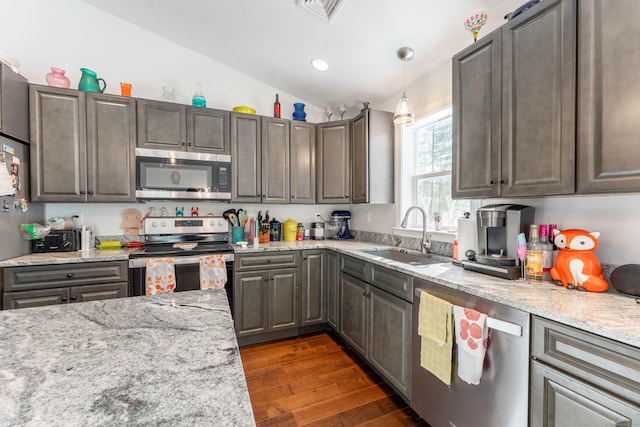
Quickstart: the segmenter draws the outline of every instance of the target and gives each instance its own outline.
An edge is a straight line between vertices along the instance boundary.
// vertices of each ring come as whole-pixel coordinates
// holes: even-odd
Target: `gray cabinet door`
[[[591,426],[633,426],[640,425],[640,407],[636,401],[635,403],[619,399],[612,395],[545,365],[535,360],[532,364],[531,427],[553,426],[558,427]]]
[[[261,152],[262,166],[262,203],[273,203],[288,204],[290,200],[289,160],[290,150],[290,132],[288,120],[274,118],[262,117],[262,148]]]
[[[273,331],[297,327],[300,322],[299,294],[300,280],[298,268],[283,269],[271,270],[269,274],[270,287],[269,298],[269,331]]]
[[[328,324],[337,331],[339,331],[340,320],[339,316],[340,312],[340,295],[339,291],[340,287],[340,254],[329,249],[325,254],[326,255],[325,260],[326,271],[325,278],[326,283],[327,303],[326,319]]]
[[[0,67],[0,133],[13,137],[29,143],[29,85],[27,79],[20,75],[15,73],[5,64],[1,62]]]
[[[187,107],[187,151],[202,152],[217,154],[230,154],[229,111],[195,107]]]
[[[367,358],[374,367],[407,399],[410,394],[411,358],[411,325],[412,305],[406,301],[380,290],[373,286],[369,286],[369,291],[367,296],[370,301],[370,307],[368,316],[369,330],[369,346]]]
[[[267,332],[269,328],[269,274],[266,270],[253,272],[236,273],[234,277],[234,317],[236,332],[238,336],[250,335]]]
[[[61,304],[66,304],[69,300],[69,288],[55,288],[49,289],[3,293],[3,309],[16,309]]]
[[[316,199],[317,203],[349,203],[350,199],[349,191],[350,187],[350,128],[348,120],[317,124],[317,195]]]
[[[262,165],[261,156],[261,122],[259,116],[235,113],[231,113],[231,138],[232,172],[232,202],[248,202],[261,203],[261,169]]]
[[[184,150],[186,146],[186,116],[187,106],[179,104],[167,102],[142,99],[137,99],[137,106],[138,134],[138,147],[153,149]]]
[[[86,202],[87,177],[86,168],[86,113],[84,93],[68,89],[55,88],[44,86],[30,85],[30,111],[31,141],[30,148],[31,194],[32,201],[49,202]]]
[[[521,196],[563,194],[573,193],[575,186],[575,170],[576,28],[575,0],[550,0],[541,3],[537,7],[505,24],[503,30],[502,131],[502,159],[501,196]]]
[[[351,203],[393,203],[394,199],[394,136],[393,113],[367,109],[353,120],[351,124],[352,161],[351,172]]]
[[[494,197],[500,195],[501,127],[501,75],[502,53],[502,33],[499,29],[483,37],[476,43],[453,57],[453,143],[452,198],[462,198]]]
[[[296,121],[290,121],[290,135],[291,139],[290,150],[290,191],[291,195],[290,200],[291,204],[314,204],[316,200],[316,165],[315,161],[316,137],[316,126],[311,123],[307,123]]]
[[[86,93],[87,118],[87,202],[118,202],[135,201],[135,155],[136,133],[136,115],[135,102],[133,98]]]
[[[326,320],[326,279],[324,263],[325,263],[325,250],[304,250],[302,254],[302,317],[301,322],[303,326],[318,323],[324,323]]]
[[[640,132],[640,123],[637,119],[637,97],[640,90],[640,81],[637,77],[637,71],[640,67],[640,57],[637,53],[638,39],[637,24],[640,20],[640,4],[633,0],[620,0],[613,2],[601,0],[582,0],[579,7],[578,64],[578,102],[577,191],[581,193],[640,191],[640,153],[638,139]]]
[[[69,302],[83,302],[127,297],[128,282],[122,282],[120,283],[108,283],[102,284],[71,287],[70,289]]]
[[[339,333],[351,346],[363,356],[366,357],[367,339],[367,326],[368,318],[367,313],[368,301],[367,294],[369,286],[365,283],[346,274],[342,273],[340,283],[340,326]]]

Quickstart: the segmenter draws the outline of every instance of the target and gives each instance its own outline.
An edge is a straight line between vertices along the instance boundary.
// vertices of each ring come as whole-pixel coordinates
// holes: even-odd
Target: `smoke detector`
[[[297,5],[330,23],[334,20],[336,16],[346,1],[347,0],[296,0]]]

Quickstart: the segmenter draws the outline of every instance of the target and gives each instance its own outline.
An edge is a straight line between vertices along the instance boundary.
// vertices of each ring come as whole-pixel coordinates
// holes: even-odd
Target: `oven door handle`
[[[209,256],[207,255],[198,255],[196,256],[179,256],[173,257],[173,261],[174,265],[194,265],[199,264],[200,258],[202,256]],[[164,258],[160,256],[158,257],[135,258],[129,260],[129,268],[137,268],[146,267],[147,259],[152,258]],[[223,258],[226,263],[233,262],[234,258],[234,253],[223,253]],[[208,254],[211,255],[217,255],[215,254]]]

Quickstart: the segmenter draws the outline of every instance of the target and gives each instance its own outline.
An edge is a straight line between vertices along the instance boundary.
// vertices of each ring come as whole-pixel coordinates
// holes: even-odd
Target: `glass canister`
[[[285,222],[284,221],[282,232],[283,240],[288,241],[295,241],[296,239],[297,227],[297,222],[290,218]]]

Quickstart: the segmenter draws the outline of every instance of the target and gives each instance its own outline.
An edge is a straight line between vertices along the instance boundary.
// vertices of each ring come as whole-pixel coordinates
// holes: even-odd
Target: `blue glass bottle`
[[[200,83],[199,84],[198,82],[196,91],[192,99],[192,106],[206,108],[206,100],[204,96],[202,91],[202,87]]]

